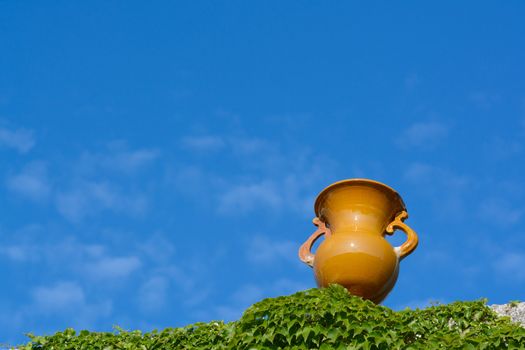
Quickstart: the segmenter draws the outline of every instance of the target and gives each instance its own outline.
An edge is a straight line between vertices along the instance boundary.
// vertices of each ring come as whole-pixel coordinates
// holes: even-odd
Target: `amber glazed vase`
[[[418,243],[418,235],[403,222],[408,216],[404,202],[398,193],[387,185],[369,179],[350,179],[337,182],[324,189],[318,196],[315,202],[316,217],[313,221],[318,228],[299,249],[299,258],[313,269],[318,287],[325,287],[331,284],[339,284],[348,289],[350,293],[378,303],[384,300],[393,287],[398,277],[400,261],[414,251]],[[392,235],[397,228],[407,233],[407,240],[400,247],[394,247],[385,239],[385,235]],[[314,242],[324,235],[325,239],[318,247],[315,254],[311,251]]]

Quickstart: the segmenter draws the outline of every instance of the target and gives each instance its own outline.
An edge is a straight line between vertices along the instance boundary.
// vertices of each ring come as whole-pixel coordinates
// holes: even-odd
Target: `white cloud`
[[[450,191],[453,190],[460,190],[466,188],[470,183],[470,179],[466,176],[457,174],[446,169],[428,164],[415,162],[409,165],[406,169],[403,175],[404,179],[409,182],[416,185],[420,185],[434,191],[441,191],[444,187]]]
[[[39,310],[49,312],[61,312],[70,309],[74,309],[84,304],[85,302],[85,297],[83,289],[77,283],[69,282],[59,282],[51,286],[38,287],[33,290],[33,298],[39,309]]]
[[[120,256],[110,251],[106,246],[98,244],[92,244],[79,242],[74,238],[63,237],[59,242],[28,242],[20,243],[4,244],[0,246],[0,255],[5,257],[13,262],[20,263],[31,263],[54,268],[58,266],[64,274],[69,273],[85,276],[93,280],[111,280],[122,279],[128,277],[139,270],[143,265],[140,255],[128,255]]]
[[[284,210],[298,212],[302,215],[312,212],[312,202],[322,179],[329,178],[335,163],[311,153],[306,147],[283,147],[278,143],[271,140],[246,136],[245,132],[237,130],[236,135],[195,137],[187,137],[182,140],[183,145],[200,149],[214,148],[223,151],[218,156],[236,160],[235,173],[226,176],[221,173],[217,173],[215,167],[208,162],[201,164],[191,164],[169,169],[166,176],[166,184],[175,187],[178,192],[198,199],[202,205],[204,195],[207,199],[204,204],[213,207],[221,214],[235,215],[251,213],[256,210],[269,210],[275,213]]]
[[[498,94],[481,91],[477,91],[469,94],[468,99],[477,107],[483,109],[488,109],[501,101],[501,98]]]
[[[479,214],[481,218],[497,226],[506,226],[513,225],[519,223],[525,212],[523,208],[514,206],[508,201],[504,199],[500,198],[487,198],[480,203],[479,210]]]
[[[81,156],[79,161],[66,165],[60,177],[48,175],[48,164],[42,161],[34,161],[27,164],[20,172],[9,175],[5,182],[7,189],[20,196],[36,201],[42,201],[51,197],[58,212],[67,219],[74,222],[80,221],[86,217],[94,215],[104,211],[111,211],[131,215],[140,215],[144,213],[149,205],[145,191],[135,190],[131,191],[127,189],[127,182],[120,179],[111,178],[111,172],[114,171],[128,175],[152,163],[158,156],[158,152],[154,150],[142,149],[130,151],[126,150],[125,145],[119,142],[110,144],[108,152],[99,154],[86,152]],[[60,189],[52,187],[51,183],[60,184]]]
[[[277,160],[282,161],[283,155],[279,153],[277,145],[264,139],[259,138],[236,136],[231,136],[227,137],[221,136],[186,136],[181,141],[183,148],[197,152],[206,152],[221,151],[225,153],[233,155],[239,158],[243,161],[243,165],[262,165],[267,166]]]
[[[227,321],[231,321],[239,319],[247,308],[253,304],[260,301],[265,298],[276,297],[293,293],[314,287],[286,278],[282,278],[266,284],[249,284],[242,285],[232,293],[227,303],[212,308],[208,313],[202,312],[205,318],[220,319]]]
[[[103,257],[94,261],[88,262],[84,265],[84,268],[91,277],[95,279],[105,279],[110,280],[127,277],[140,268],[142,264],[140,259],[135,256],[126,256],[124,257]]]
[[[445,266],[456,263],[456,261],[451,253],[444,249],[440,249],[436,247],[437,248],[431,249],[427,249],[424,255],[420,257],[420,261],[426,264],[433,266]]]
[[[12,130],[5,128],[0,128],[0,145],[17,150],[20,153],[26,153],[33,147],[35,143],[34,136],[34,132],[31,130],[21,128],[21,129]]]
[[[262,154],[276,156],[277,149],[276,149],[274,144],[266,140],[258,138],[232,138],[230,141],[231,146],[234,153],[244,156],[250,156],[256,154]]]
[[[196,200],[200,205],[205,204],[202,200],[202,198],[210,195],[210,193],[214,193],[215,188],[219,185],[216,183],[221,181],[219,176],[213,176],[199,167],[191,165],[181,165],[177,167],[169,167],[166,172],[164,178],[164,182],[179,193]]]
[[[77,222],[87,217],[95,215],[104,211],[110,211],[130,215],[142,215],[148,207],[147,193],[139,189],[129,190],[129,184],[131,180],[127,177],[152,164],[159,156],[159,152],[151,149],[128,150],[125,142],[116,141],[109,144],[106,151],[98,153],[84,152],[77,161],[73,162],[73,166],[69,165],[61,179],[61,190],[57,192],[54,198],[58,212],[70,221]]]
[[[47,172],[47,167],[45,163],[37,161],[28,164],[23,168],[21,172],[8,177],[6,183],[8,189],[24,197],[34,200],[43,200],[49,196],[51,192],[51,187],[49,183]]]
[[[195,200],[198,205],[207,206],[207,210],[216,210],[219,214],[232,215],[240,215],[250,213],[259,210],[269,210],[274,212],[280,209],[295,211],[302,213],[311,211],[314,192],[309,192],[310,180],[317,176],[312,171],[307,180],[291,176],[276,177],[270,174],[266,175],[262,181],[251,176],[242,176],[236,181],[237,177],[227,178],[222,175],[207,171],[201,167],[189,166],[182,166],[178,169],[170,169],[166,174],[165,183],[176,190],[177,192]],[[287,207],[286,203],[295,203]]]
[[[413,124],[405,130],[396,138],[395,142],[401,149],[410,149],[427,150],[435,148],[438,144],[448,136],[449,128],[445,125],[438,122],[431,121],[429,122],[419,122]]]
[[[245,305],[246,307],[258,301],[262,298],[264,294],[264,289],[259,286],[251,284],[241,286],[238,290],[236,290],[233,294],[231,298],[241,305]]]
[[[134,171],[154,161],[158,156],[158,152],[154,150],[141,149],[143,150],[132,151],[128,152],[119,152],[115,153],[112,157],[108,157],[107,164],[108,167],[112,165],[113,167],[127,171]]]
[[[225,141],[221,137],[215,136],[189,136],[184,138],[183,138],[181,142],[183,147],[190,150],[195,151],[202,152],[215,151],[219,150],[225,146]]]
[[[299,248],[298,244],[294,242],[285,240],[278,240],[268,237],[260,235],[255,235],[249,240],[246,252],[246,256],[249,261],[257,265],[270,266],[281,263],[283,261],[294,262],[299,261],[297,257],[298,248]]]
[[[187,293],[194,291],[197,286],[198,282],[198,278],[201,274],[205,274],[205,269],[202,269],[202,266],[196,265],[189,263],[187,269],[183,269],[178,266],[171,265],[158,269],[156,272],[172,279],[177,288],[181,290],[182,292]]]
[[[244,306],[219,305],[213,308],[213,311],[209,312],[198,312],[199,315],[205,319],[220,320],[225,322],[229,322],[237,320],[241,317],[243,310],[245,309]]]
[[[155,233],[150,237],[146,240],[141,242],[140,246],[140,250],[149,258],[154,261],[158,262],[159,264],[163,264],[168,262],[174,258],[176,250],[175,246],[166,236],[159,233]]]
[[[403,174],[405,179],[411,182],[418,183],[427,181],[431,181],[438,176],[435,172],[440,170],[433,166],[427,164],[419,163],[413,163],[408,166]]]
[[[39,317],[35,315],[41,315],[45,317],[50,317],[55,320],[59,318],[68,320],[68,326],[78,328],[91,328],[96,320],[109,316],[112,311],[112,303],[108,300],[97,302],[88,302],[84,288],[76,282],[66,281],[58,281],[51,285],[35,287],[32,291],[32,303],[20,310],[20,313],[24,319]]]
[[[20,245],[12,245],[10,246],[1,246],[0,249],[0,255],[4,255],[13,261],[20,262],[26,261],[30,258],[31,254],[28,251],[28,247]]]
[[[521,252],[508,252],[498,255],[493,265],[496,272],[508,278],[519,281],[525,281],[525,253]]]
[[[67,267],[75,267],[81,261],[97,259],[107,256],[106,247],[96,244],[85,244],[78,242],[74,239],[66,237],[62,237],[59,242],[49,242],[43,243],[39,242],[35,242],[37,236],[41,236],[43,232],[40,230],[28,236],[20,243],[11,242],[0,245],[0,254],[15,262],[23,263],[26,262],[33,262],[58,263],[68,262]]]
[[[94,153],[90,152],[84,152],[80,158],[78,169],[85,173],[96,173],[102,170],[106,170],[129,174],[133,173],[153,163],[159,156],[159,151],[154,149],[145,149],[129,150],[125,142],[121,141],[114,141],[109,144],[107,150],[103,152]]]
[[[157,311],[166,305],[169,284],[168,280],[164,277],[160,276],[154,276],[143,283],[139,290],[138,297],[138,302],[140,307],[144,312],[149,313],[153,311]]]
[[[212,308],[211,313],[206,317],[210,317],[213,319],[219,319],[227,322],[236,320],[240,318],[244,310],[245,310],[251,305],[261,300],[267,292],[262,287],[251,284],[245,284],[238,288],[230,297],[230,302]]]
[[[141,149],[129,151],[122,142],[114,142],[108,147],[108,151],[104,153],[93,153],[85,152],[79,160],[61,165],[64,169],[53,176],[48,173],[48,166],[46,162],[40,161],[29,162],[20,172],[10,174],[5,181],[6,189],[22,197],[35,201],[42,201],[50,198],[60,214],[70,221],[76,222],[104,211],[109,211],[131,215],[141,215],[146,211],[148,206],[147,193],[139,189],[129,190],[129,179],[122,178],[122,174],[129,175],[149,165],[159,156],[156,150]],[[53,184],[60,185],[60,188],[51,185]],[[114,177],[116,171],[118,178]]]
[[[298,281],[287,278],[281,278],[274,282],[272,286],[272,291],[273,295],[286,295],[291,294],[311,288],[315,288],[315,285],[312,281],[312,284],[307,284],[301,281]]]
[[[233,213],[238,212],[242,213],[251,211],[259,207],[268,207],[272,209],[277,209],[281,207],[283,199],[275,185],[268,181],[264,181],[264,182],[252,184],[235,186],[229,189],[220,195],[218,211],[222,213]]]
[[[204,195],[211,200],[214,207],[219,214],[240,215],[249,213],[259,210],[268,210],[276,213],[282,210],[290,211],[309,216],[313,214],[312,208],[314,199],[319,187],[319,179],[325,177],[329,172],[319,171],[317,165],[307,169],[301,165],[295,169],[291,166],[284,172],[277,174],[264,174],[262,181],[250,176],[244,176],[237,181],[233,180],[227,181],[219,175],[207,174],[202,170],[195,169],[179,174],[174,185],[180,187],[179,192],[195,196],[202,201]],[[280,168],[276,166],[270,169]],[[309,176],[304,176],[305,172]]]
[[[216,257],[208,255],[205,264],[202,263],[202,259],[186,258],[184,266],[176,265],[159,264],[156,268],[148,270],[148,273],[153,274],[157,277],[166,279],[169,283],[169,287],[175,297],[179,300],[181,305],[192,308],[203,303],[209,296],[211,291],[210,278],[210,267],[215,265]]]
[[[498,160],[508,160],[508,159],[521,154],[523,150],[523,146],[520,141],[507,138],[507,139],[500,137],[496,137],[484,143],[483,147],[484,151],[483,153],[493,159]]]
[[[168,261],[160,260],[153,260],[153,266],[148,269],[148,276],[163,278],[169,281],[169,296],[178,300],[180,305],[192,312],[201,305],[206,304],[208,298],[217,288],[216,283],[222,283],[218,281],[212,273],[221,269],[221,264],[225,255],[225,250],[219,245],[214,247],[211,251],[206,251],[204,260],[201,254],[189,254],[178,253],[174,262],[173,258]],[[202,321],[202,319],[197,319],[194,321]]]
[[[465,175],[458,174],[442,167],[417,162],[408,165],[403,175],[403,179],[412,187],[417,190],[417,194],[430,202],[435,208],[436,215],[443,217],[459,219],[471,214],[472,210],[467,210],[466,202],[468,199],[468,193],[467,189],[472,188],[475,180]]]
[[[194,290],[190,293],[189,293],[185,296],[183,301],[183,305],[187,307],[195,307],[196,305],[200,305],[204,303],[208,298],[209,297],[211,292],[210,287],[205,287],[207,288],[199,288]]]
[[[144,196],[137,194],[133,195],[120,193],[115,187],[108,183],[104,182],[83,182],[77,184],[70,190],[59,193],[56,198],[56,203],[58,211],[66,218],[71,221],[76,222],[81,220],[85,217],[95,214],[103,210],[110,210],[119,213],[123,213],[131,215],[143,214],[147,207],[147,201]]]

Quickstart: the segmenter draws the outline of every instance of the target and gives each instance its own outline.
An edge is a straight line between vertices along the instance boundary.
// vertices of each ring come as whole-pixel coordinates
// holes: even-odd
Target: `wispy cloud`
[[[117,150],[112,154],[104,158],[102,158],[101,163],[105,166],[109,168],[115,168],[121,170],[125,172],[132,172],[138,169],[150,164],[159,157],[159,153],[157,150],[145,149],[138,149],[140,150],[129,151]]]
[[[182,147],[188,150],[199,152],[210,152],[225,151],[238,156],[252,156],[256,154],[269,156],[268,155],[277,151],[275,145],[262,138],[258,138],[242,136],[229,136],[231,137],[212,135],[206,135],[204,136],[187,136],[181,139],[181,143]]]
[[[224,213],[240,212],[241,213],[248,212],[260,207],[268,207],[272,209],[278,209],[282,204],[282,197],[275,185],[269,181],[265,181],[260,183],[234,186],[219,196],[219,212]]]
[[[89,174],[104,171],[111,171],[126,174],[131,174],[150,165],[159,158],[160,152],[155,149],[142,148],[133,150],[128,147],[126,142],[122,141],[114,141],[109,143],[104,151],[97,152],[85,151],[80,157],[77,163],[77,167],[81,172]]]
[[[236,290],[231,297],[232,299],[241,304],[248,306],[260,300],[264,296],[264,291],[262,287],[257,285],[251,284],[241,286],[238,290]]]
[[[40,242],[36,239],[42,236],[43,229],[41,228],[29,233],[16,243],[16,236],[24,236],[17,231],[15,238],[10,240],[0,245],[0,254],[15,262],[24,263],[29,262],[33,263],[37,262],[42,264],[70,262],[66,267],[74,267],[79,261],[95,259],[101,258],[107,254],[105,246],[97,244],[80,243],[76,239],[69,237],[62,237],[60,241]]]
[[[487,109],[502,101],[500,95],[496,93],[492,93],[484,91],[476,91],[472,92],[468,95],[468,99],[477,107],[483,109]]]
[[[261,300],[265,293],[264,289],[262,287],[252,284],[247,284],[242,286],[233,293],[230,298],[231,302],[216,306],[213,311],[214,315],[213,319],[220,319],[228,321],[236,320],[240,318],[244,310],[252,304]]]
[[[269,155],[273,154],[274,157],[278,151],[275,144],[263,139],[259,138],[233,138],[228,140],[233,152],[236,154],[244,156],[248,156],[256,154]]]
[[[119,214],[132,215],[141,215],[148,209],[148,191],[136,185],[136,179],[132,175],[149,166],[159,157],[159,152],[152,149],[141,149],[129,150],[124,142],[119,141],[110,143],[105,152],[85,152],[76,159],[66,162],[55,162],[50,167],[48,162],[40,161],[29,162],[20,171],[8,175],[5,181],[7,189],[21,197],[35,201],[51,200],[59,214],[68,220],[74,222],[78,222],[88,217],[107,211]],[[54,173],[49,169],[55,169]]]
[[[165,264],[175,257],[176,249],[175,245],[171,241],[167,239],[167,235],[158,232],[150,235],[148,239],[142,240],[139,247],[142,253],[150,259],[159,263],[160,264]]]
[[[479,209],[478,208],[480,218],[498,227],[505,227],[519,223],[525,212],[524,208],[514,205],[510,202],[502,198],[494,197],[489,197],[480,202]]]
[[[295,292],[313,287],[297,281],[286,278],[281,278],[266,284],[253,284],[249,283],[242,285],[232,293],[230,297],[225,303],[214,307],[206,312],[201,312],[202,317],[210,319],[221,319],[227,321],[231,321],[239,319],[246,308],[255,303],[265,298],[287,295]]]
[[[59,312],[74,308],[85,303],[85,295],[83,290],[79,284],[71,282],[57,282],[55,285],[36,287],[32,292],[34,300],[39,307],[40,310],[50,312],[54,311]]]
[[[312,205],[316,191],[314,186],[324,175],[317,175],[315,167],[300,167],[296,170],[291,168],[285,173],[280,176],[268,175],[265,180],[253,180],[250,182],[231,185],[230,186],[224,185],[219,189],[216,190],[218,200],[217,209],[220,214],[244,214],[252,212],[256,210],[267,210],[276,213],[282,210],[294,212],[303,215],[307,215],[312,213]],[[303,176],[304,173],[310,174],[307,177]],[[240,181],[246,181],[245,178]]]
[[[154,276],[149,279],[142,284],[139,290],[138,297],[138,301],[139,305],[143,312],[148,313],[154,312],[160,310],[166,305],[169,285],[169,281],[165,277],[159,276]]]
[[[416,162],[407,166],[402,178],[413,187],[417,189],[418,194],[427,199],[436,209],[437,215],[452,218],[462,218],[471,212],[466,211],[467,189],[473,188],[473,181],[469,176],[457,173],[448,169],[438,166]]]
[[[183,147],[192,151],[204,152],[215,151],[219,150],[225,146],[225,142],[222,137],[210,135],[204,135],[202,136],[189,136],[185,137],[180,141]]]
[[[403,175],[404,179],[414,184],[426,186],[429,185],[434,185],[433,188],[437,190],[436,185],[447,187],[451,189],[457,190],[466,188],[470,183],[469,177],[465,175],[460,175],[444,168],[426,163],[414,162],[407,167]]]
[[[20,311],[26,318],[41,315],[45,317],[62,318],[68,318],[71,327],[80,327],[85,328],[93,326],[93,322],[97,320],[108,316],[112,311],[112,303],[108,300],[96,302],[88,302],[84,288],[76,282],[72,281],[59,281],[49,285],[35,287],[31,292],[32,298],[32,303]]]
[[[56,203],[59,213],[69,220],[74,222],[78,222],[86,217],[97,213],[103,210],[109,210],[130,215],[139,215],[145,212],[147,208],[147,198],[139,193],[135,194],[125,194],[117,189],[115,186],[107,182],[82,182],[73,185],[71,189],[57,194],[56,199]]]
[[[45,242],[33,242],[26,237],[24,241],[16,243],[4,244],[0,247],[0,255],[11,260],[13,262],[38,264],[43,266],[54,267],[60,266],[63,273],[79,274],[90,279],[99,280],[110,280],[128,277],[143,266],[138,250],[135,255],[130,254],[122,255],[112,252],[109,247],[104,245],[80,242],[74,238],[63,238],[58,242],[53,241]]]
[[[216,176],[211,172],[199,166],[193,164],[189,165],[185,164],[180,164],[176,166],[169,165],[164,176],[164,184],[171,189],[173,189],[177,194],[181,194],[190,199],[192,199],[202,205],[208,202],[202,202],[203,197],[210,198],[210,195],[214,195],[217,187],[223,187],[224,181],[220,176]]]
[[[160,266],[152,272],[157,276],[165,278],[170,281],[170,289],[179,300],[181,305],[186,308],[192,309],[206,302],[211,293],[214,288],[214,282],[211,274],[213,264],[218,260],[212,256],[207,256],[206,265],[191,256],[184,259],[189,263],[182,268],[178,265],[168,265]]]
[[[142,264],[140,259],[135,256],[124,256],[122,257],[104,257],[91,262],[85,265],[84,268],[88,274],[90,276],[95,279],[100,280],[104,279],[111,280],[128,277],[134,272],[141,267]]]
[[[248,261],[257,265],[270,267],[283,262],[283,261],[292,262],[298,261],[297,255],[298,247],[298,243],[287,240],[282,240],[272,239],[271,237],[260,235],[254,235],[248,242],[246,252],[246,257]]]
[[[508,278],[522,282],[525,281],[525,252],[506,252],[499,255],[493,265],[494,268],[497,273]]]
[[[19,245],[12,245],[8,246],[4,246],[0,247],[0,255],[4,255],[5,256],[9,259],[16,262],[22,262],[28,260],[30,256],[30,254],[28,254],[28,250],[27,247]]]
[[[61,181],[62,185],[55,195],[55,202],[57,210],[67,219],[74,222],[78,222],[87,217],[106,211],[122,214],[133,215],[140,215],[144,213],[148,206],[147,192],[135,187],[132,191],[129,187],[135,181],[130,177],[140,170],[152,165],[159,156],[158,150],[142,148],[130,150],[124,141],[112,141],[103,151],[95,152],[86,151],[64,171],[70,176]]]
[[[515,139],[509,138],[495,137],[484,143],[484,154],[491,158],[495,160],[508,160],[508,159],[521,154],[523,150],[523,146],[521,142]]]
[[[26,153],[32,149],[35,144],[34,133],[32,130],[22,128],[16,129],[9,129],[1,126],[0,131],[0,145],[5,147],[12,148],[21,153]]]
[[[442,123],[435,121],[430,121],[428,122],[418,122],[413,124],[406,129],[395,139],[395,143],[402,149],[406,149],[429,150],[434,148],[448,136],[449,131],[449,127]]]
[[[202,145],[220,145],[220,153],[216,154],[217,159],[236,160],[236,172],[225,176],[207,162],[180,165],[171,169],[168,173],[166,182],[180,193],[201,199],[205,195],[219,214],[230,215],[248,214],[258,210],[265,210],[277,213],[282,209],[294,211],[303,214],[311,211],[312,200],[316,190],[321,186],[317,184],[324,178],[329,178],[334,166],[329,159],[322,158],[301,147],[284,147],[276,142],[257,137],[249,137],[242,133],[243,136],[228,136],[214,137],[208,136],[203,140],[199,137],[186,137],[182,142],[187,145],[194,143],[200,145],[196,140],[202,141]]]
[[[36,161],[28,164],[19,172],[8,177],[6,181],[6,185],[9,190],[22,196],[34,200],[42,200],[47,198],[51,192],[51,186],[48,177],[47,166],[44,162]]]

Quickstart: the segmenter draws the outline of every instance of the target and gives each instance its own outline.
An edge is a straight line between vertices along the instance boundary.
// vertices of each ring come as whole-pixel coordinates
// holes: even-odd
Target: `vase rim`
[[[320,206],[322,201],[328,192],[330,192],[336,188],[348,186],[364,185],[378,189],[391,194],[395,196],[398,201],[400,206],[400,210],[406,210],[405,204],[398,192],[389,186],[381,182],[374,180],[362,178],[352,178],[335,182],[323,189],[318,195],[315,201],[314,208],[315,213],[318,217],[320,214]]]

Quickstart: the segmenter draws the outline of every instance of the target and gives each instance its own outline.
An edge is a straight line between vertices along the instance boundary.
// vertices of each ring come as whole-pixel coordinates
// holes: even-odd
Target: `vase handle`
[[[311,267],[313,267],[315,256],[311,251],[312,247],[316,240],[320,238],[322,235],[326,235],[328,238],[331,234],[330,230],[323,221],[317,217],[313,219],[313,224],[319,228],[300,246],[299,252],[299,256],[300,260]]]
[[[392,222],[387,226],[386,231],[387,234],[392,235],[397,228],[405,232],[407,236],[407,240],[400,246],[393,249],[400,260],[412,253],[416,248],[418,244],[418,237],[415,231],[403,222],[405,220],[408,218],[408,213],[405,211],[400,212]]]

